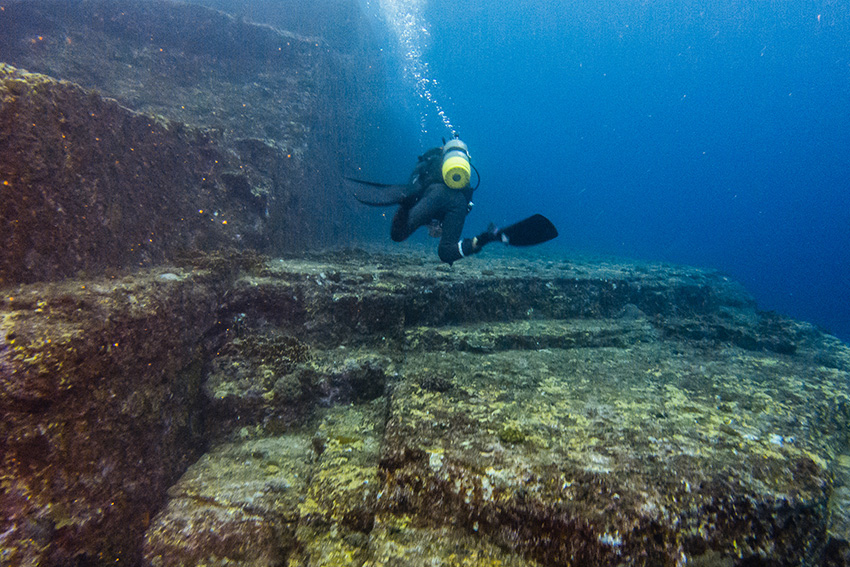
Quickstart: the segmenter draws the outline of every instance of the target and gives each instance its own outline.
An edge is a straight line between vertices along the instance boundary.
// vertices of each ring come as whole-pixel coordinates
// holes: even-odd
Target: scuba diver
[[[345,178],[362,186],[354,195],[358,201],[371,206],[400,205],[392,220],[390,236],[394,242],[402,242],[420,227],[428,226],[433,235],[439,235],[438,255],[441,261],[451,264],[460,259],[479,252],[487,244],[497,241],[516,246],[525,246],[542,243],[556,237],[558,233],[550,221],[541,215],[535,215],[502,230],[491,224],[489,228],[474,238],[461,238],[465,220],[473,205],[471,197],[480,184],[480,174],[474,188],[470,185],[472,170],[479,174],[472,164],[467,145],[455,134],[449,142],[443,141],[443,146],[430,149],[420,156],[407,184],[393,185]]]

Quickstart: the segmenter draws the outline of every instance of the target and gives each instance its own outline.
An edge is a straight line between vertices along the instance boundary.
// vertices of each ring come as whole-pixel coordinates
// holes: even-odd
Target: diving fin
[[[381,188],[394,187],[398,185],[388,184],[370,181],[345,176],[344,179],[356,183],[363,185]]]
[[[512,246],[530,246],[540,244],[553,239],[558,236],[558,232],[555,226],[545,216],[536,214],[519,222],[504,228],[497,231],[496,235],[505,243]]]
[[[346,180],[359,184],[361,186],[352,194],[359,202],[371,206],[390,206],[397,205],[403,202],[410,191],[409,185],[397,185],[374,182],[345,177]]]

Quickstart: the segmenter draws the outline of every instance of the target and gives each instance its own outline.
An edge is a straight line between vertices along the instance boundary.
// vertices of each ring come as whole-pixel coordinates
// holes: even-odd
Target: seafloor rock
[[[377,356],[366,349],[325,351],[309,348],[294,337],[275,333],[271,335],[250,332],[228,341],[216,351],[209,374],[204,384],[204,392],[209,403],[208,416],[208,433],[211,438],[226,437],[236,430],[242,431],[247,427],[260,427],[265,434],[278,430],[283,431],[302,422],[319,406],[323,407],[371,400],[384,395],[387,381],[385,357]]]
[[[487,535],[502,545],[528,553],[545,564],[675,564],[677,558],[694,558],[712,550],[736,551],[739,557],[781,558],[788,565],[810,563],[821,553],[823,521],[830,486],[828,442],[810,432],[845,426],[847,415],[834,415],[824,424],[821,416],[846,387],[843,376],[828,370],[813,371],[763,354],[723,348],[711,353],[675,341],[620,347],[586,347],[507,350],[485,354],[441,351],[408,354],[402,372],[408,378],[395,389],[382,462],[385,499],[404,511],[446,522],[447,517]],[[794,411],[801,370],[821,385],[823,394],[809,396],[810,411]],[[434,375],[444,377],[449,386],[433,387]],[[586,333],[593,337],[595,324]]]
[[[298,522],[300,500],[307,490],[314,455],[309,435],[291,434],[281,437],[272,437],[241,443],[221,446],[195,463],[177,484],[169,490],[170,502],[146,534],[145,554],[152,564],[159,566],[244,564],[249,565],[279,565],[295,543],[295,531]]]
[[[848,483],[850,455],[850,353],[845,345],[806,324],[758,311],[742,288],[718,273],[666,266],[522,259],[491,254],[448,269],[410,257],[343,253],[309,259],[260,261],[255,257],[197,257],[174,275],[142,274],[122,281],[27,287],[5,295],[2,342],[4,451],[0,531],[6,561],[12,564],[106,563],[119,557],[152,565],[683,565],[848,565]],[[90,337],[94,346],[128,326],[129,292],[139,313],[176,313],[167,332],[122,334],[106,352],[66,365],[68,318],[73,316],[75,337]],[[165,498],[164,480],[185,468],[201,443],[187,443],[201,428],[212,450],[185,471],[156,517],[134,514],[128,504],[144,488],[146,512]],[[97,312],[102,326],[86,332],[94,298],[114,298]],[[24,331],[23,321],[39,321],[39,338]],[[121,454],[131,455],[109,469],[101,466]]]
[[[204,330],[214,325],[220,289],[179,272],[153,272],[126,278],[86,280],[5,288],[0,303],[0,565],[65,565],[88,561],[103,564],[136,557],[142,534],[164,502],[164,492],[205,447],[200,389],[205,361],[202,337]]]

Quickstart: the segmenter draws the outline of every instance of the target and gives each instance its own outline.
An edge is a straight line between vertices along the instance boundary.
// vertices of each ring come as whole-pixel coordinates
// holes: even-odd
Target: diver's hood
[[[469,184],[471,176],[471,159],[469,154],[467,145],[458,138],[455,138],[447,142],[443,147],[442,174],[443,180],[448,187],[455,189],[465,189]]]

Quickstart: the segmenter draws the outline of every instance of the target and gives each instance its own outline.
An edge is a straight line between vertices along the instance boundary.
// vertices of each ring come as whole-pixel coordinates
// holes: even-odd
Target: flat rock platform
[[[290,259],[269,259],[250,254],[194,255],[172,265],[130,274],[6,288],[0,300],[0,563],[17,565],[127,562],[146,565],[399,565],[608,566],[847,565],[850,528],[850,352],[845,344],[808,324],[759,310],[743,287],[718,272],[669,265],[487,254],[446,267],[414,254],[386,254],[351,250]]]

